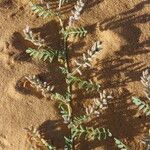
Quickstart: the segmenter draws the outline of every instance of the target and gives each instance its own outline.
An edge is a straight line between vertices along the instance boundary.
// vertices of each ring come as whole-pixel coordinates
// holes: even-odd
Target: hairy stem
[[[69,60],[68,51],[68,49],[67,38],[64,38],[64,45],[65,59],[65,66],[67,70],[67,74],[66,76],[67,78],[68,74],[70,74]],[[72,96],[71,92],[72,94],[72,88],[71,84],[68,84],[67,88],[67,92],[71,95],[70,98],[69,103],[70,108],[72,108],[71,106]],[[74,150],[74,141],[72,141],[72,149]],[[70,112],[71,118],[71,122],[72,120],[72,112]],[[70,132],[70,134],[72,137],[71,133],[71,129]]]

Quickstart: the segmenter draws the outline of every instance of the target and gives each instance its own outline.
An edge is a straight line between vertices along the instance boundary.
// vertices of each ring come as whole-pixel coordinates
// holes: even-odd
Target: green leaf
[[[129,150],[127,146],[125,145],[119,140],[115,138],[114,137],[115,143],[120,150]]]
[[[59,57],[64,57],[64,56],[61,51],[53,50],[49,49],[49,50],[40,49],[38,50],[30,48],[29,47],[26,51],[26,53],[27,53],[34,58],[36,58],[40,60],[42,59],[44,61],[49,60],[49,62],[52,62],[55,57],[58,57],[58,53],[59,53]]]
[[[93,90],[99,91],[101,86],[98,84],[91,82],[86,81],[81,79],[78,77],[72,75],[68,75],[67,82],[67,83],[71,84],[75,84],[81,89],[82,88],[87,90],[88,91],[95,91]]]
[[[74,117],[72,123],[74,124],[72,125],[78,126],[86,121],[87,121],[88,117],[86,115],[82,115],[84,116]]]
[[[87,32],[83,27],[73,28],[75,27],[71,27],[69,28],[68,28],[64,31],[62,33],[64,37],[64,39],[68,38],[69,36],[78,37],[82,37],[86,36]]]
[[[98,128],[94,129],[93,127],[85,127],[81,125],[78,126],[74,125],[73,127],[72,125],[71,131],[73,138],[74,138],[76,139],[81,137],[82,136],[86,139],[93,140],[97,140],[95,139],[101,140],[105,140],[107,138],[112,136],[112,133],[111,135],[109,129],[102,128]]]
[[[149,116],[150,114],[150,106],[144,102],[139,99],[135,97],[133,97],[132,100],[135,105],[138,106],[139,110],[144,111],[142,112],[146,114],[146,116]]]
[[[64,137],[65,141],[65,145],[64,150],[73,150],[73,138],[69,137],[70,138]]]
[[[45,18],[59,15],[59,14],[51,10],[46,8],[47,7],[44,7],[39,4],[31,4],[31,8],[33,12],[38,14],[38,16]]]

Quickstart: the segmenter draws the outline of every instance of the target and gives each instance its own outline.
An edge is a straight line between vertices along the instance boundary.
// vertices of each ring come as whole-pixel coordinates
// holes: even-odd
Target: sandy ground
[[[92,121],[92,123],[95,127],[102,126],[109,128],[115,137],[120,139],[129,146],[131,150],[144,150],[143,146],[139,142],[142,137],[148,130],[147,122],[150,120],[144,116],[138,117],[137,110],[132,108],[132,103],[130,102],[132,95],[143,96],[141,83],[139,82],[142,71],[150,66],[149,62],[150,52],[150,0],[145,0],[91,0],[87,4],[79,24],[84,25],[89,32],[88,36],[77,43],[77,42],[72,45],[73,48],[70,54],[70,61],[81,55],[81,53],[91,46],[91,43],[97,39],[103,42],[103,51],[98,56],[93,64],[93,68],[84,72],[84,78],[89,79],[93,79],[103,84],[104,88],[111,90],[114,94],[114,98],[110,105],[106,114]],[[40,127],[47,135],[57,147],[58,149],[62,149],[63,145],[62,137],[66,134],[66,130],[59,115],[55,103],[35,94],[31,92],[24,92],[19,89],[20,79],[27,74],[39,74],[43,80],[54,80],[53,78],[61,85],[61,79],[55,70],[53,64],[49,70],[48,64],[39,62],[31,59],[25,52],[26,48],[30,45],[24,40],[22,31],[27,24],[39,32],[40,30],[42,36],[50,35],[49,39],[53,46],[57,48],[58,46],[58,24],[54,21],[50,21],[40,19],[30,11],[30,7],[27,0],[13,1],[14,0],[3,3],[0,3],[0,115],[0,150],[25,150],[29,149],[29,144],[27,140],[27,135],[24,129],[31,126]],[[77,147],[77,149],[86,150],[115,150],[114,144],[111,140],[104,142],[86,142],[82,141]],[[78,95],[75,101],[75,111],[82,107],[87,97],[83,96],[81,92],[76,92]],[[69,12],[71,8],[65,10],[64,14]],[[63,89],[63,84],[59,87]]]

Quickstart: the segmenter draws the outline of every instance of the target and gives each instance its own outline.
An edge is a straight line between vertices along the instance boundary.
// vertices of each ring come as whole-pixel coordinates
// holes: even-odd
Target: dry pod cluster
[[[150,100],[150,70],[148,69],[144,71],[143,70],[142,78],[141,76],[141,81],[144,86],[144,92],[147,98]]]
[[[32,84],[30,85],[38,90],[36,91],[41,91],[42,95],[45,97],[46,97],[50,94],[52,94],[50,93],[54,90],[54,86],[52,85],[50,85],[46,82],[39,81],[41,80],[35,75],[27,75],[29,76],[25,76],[25,80],[26,79]]]

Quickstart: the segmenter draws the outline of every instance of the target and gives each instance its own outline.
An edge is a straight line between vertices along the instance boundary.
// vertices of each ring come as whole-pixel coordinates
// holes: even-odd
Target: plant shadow
[[[101,29],[105,29],[103,30],[110,29],[114,29],[124,26],[128,26],[128,24],[145,23],[149,22],[150,20],[150,14],[148,13],[147,13],[140,15],[135,14],[139,11],[140,11],[145,8],[146,5],[150,4],[150,1],[148,0],[144,0],[146,1],[141,2],[138,4],[133,8],[125,12],[119,14],[115,16],[109,17],[111,18],[106,19],[100,23]]]
[[[55,146],[56,146],[57,149],[64,147],[64,135],[67,135],[68,133],[66,126],[64,126],[63,122],[60,121],[62,120],[48,120],[44,122],[39,126],[38,130],[40,134],[43,138],[44,139],[49,143]]]
[[[130,147],[131,141],[135,141],[135,137],[142,133],[144,127],[149,127],[148,123],[150,120],[143,115],[138,117],[136,117],[137,110],[132,108],[133,105],[131,101],[131,98],[133,95],[128,88],[128,83],[135,83],[135,81],[139,81],[142,73],[148,66],[145,65],[149,62],[140,60],[135,58],[141,55],[145,56],[149,54],[149,39],[140,43],[139,39],[141,35],[141,30],[132,24],[128,24],[127,26],[123,26],[120,34],[126,39],[127,43],[126,45],[120,47],[120,50],[116,51],[111,55],[106,56],[105,58],[101,60],[97,59],[96,67],[82,71],[82,78],[89,79],[93,79],[95,76],[99,82],[100,80],[102,84],[102,89],[105,90],[112,91],[114,94],[114,99],[110,102],[108,112],[104,115],[101,116],[101,117],[91,121],[91,125],[95,127],[104,127],[109,128],[113,135],[117,138],[122,139],[126,141],[125,143],[129,144]],[[95,93],[92,94],[90,93],[85,94],[82,90],[76,90],[75,92],[77,96],[76,99],[74,111],[74,115],[83,114],[84,109],[77,109],[83,107],[84,102],[88,99],[92,99],[96,97]],[[96,148],[100,146],[104,147],[104,149],[116,149],[113,139],[107,141],[101,142],[97,141],[91,142],[84,141],[80,141],[80,149],[86,149],[88,150]]]
[[[10,46],[13,46],[8,48],[10,49],[9,55],[16,61],[29,61],[31,60],[29,56],[26,52],[26,49],[32,45],[33,46],[32,44],[25,40],[23,36],[18,32],[14,32],[10,40],[11,40]],[[15,50],[12,50],[13,49]]]

